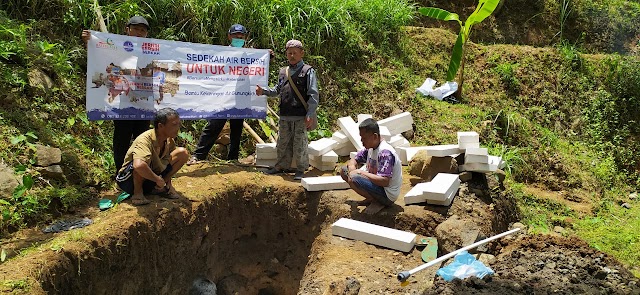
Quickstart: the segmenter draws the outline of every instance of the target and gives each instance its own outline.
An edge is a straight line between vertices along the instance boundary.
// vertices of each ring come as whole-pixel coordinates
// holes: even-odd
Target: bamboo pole
[[[98,3],[98,0],[94,0],[94,9],[97,16],[98,22],[101,32],[106,33],[108,33],[103,16],[102,16],[100,7]]]
[[[244,121],[243,120],[243,125],[244,127],[257,142],[263,144],[265,143],[251,127]]]

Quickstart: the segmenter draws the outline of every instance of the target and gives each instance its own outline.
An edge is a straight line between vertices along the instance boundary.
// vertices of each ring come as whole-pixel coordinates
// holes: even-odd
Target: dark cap
[[[297,48],[304,49],[302,42],[298,40],[293,39],[288,41],[287,42],[285,48],[286,49],[293,48]]]
[[[136,16],[131,17],[128,21],[126,25],[126,27],[129,27],[131,25],[143,25],[147,27],[147,29],[150,29],[149,23],[147,21],[144,17],[136,15]]]
[[[228,34],[232,34],[237,33],[247,34],[247,30],[243,25],[239,24],[235,24],[231,26],[228,32]]]

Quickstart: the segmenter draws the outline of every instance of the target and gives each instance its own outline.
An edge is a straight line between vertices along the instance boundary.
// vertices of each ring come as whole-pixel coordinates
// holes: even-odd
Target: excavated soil
[[[22,232],[2,242],[11,259],[0,265],[0,291],[30,294],[185,294],[194,278],[204,276],[217,283],[220,294],[548,294],[640,294],[636,279],[614,259],[589,247],[579,239],[551,236],[518,234],[490,244],[486,251],[496,257],[487,261],[497,275],[482,280],[470,279],[448,283],[434,276],[437,266],[415,274],[404,287],[396,279],[396,273],[422,265],[418,249],[405,253],[331,235],[330,225],[341,217],[345,217],[412,232],[422,236],[434,236],[436,226],[454,214],[471,219],[480,226],[482,235],[488,236],[505,231],[518,217],[517,207],[511,199],[503,195],[493,178],[478,174],[469,182],[463,184],[452,206],[448,208],[424,205],[405,206],[401,201],[371,217],[350,201],[362,199],[351,191],[307,192],[292,180],[292,175],[266,176],[251,168],[221,165],[202,164],[185,168],[175,179],[175,185],[182,194],[180,200],[167,200],[155,197],[150,205],[139,207],[123,204],[102,213],[90,207],[76,214],[91,217],[95,222],[86,228],[58,234],[35,234],[36,230]],[[403,194],[410,189],[410,177],[406,177]],[[24,250],[25,243],[34,245]]]

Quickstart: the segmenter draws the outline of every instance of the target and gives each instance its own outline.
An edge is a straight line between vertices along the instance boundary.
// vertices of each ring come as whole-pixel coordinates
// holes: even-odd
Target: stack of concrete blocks
[[[406,112],[377,121],[381,129],[381,135],[396,151],[403,165],[408,165],[407,154],[406,148],[410,148],[410,143],[400,134],[404,132],[412,130],[413,118],[409,112]],[[386,134],[386,130],[388,130],[388,135]],[[389,138],[384,138],[389,135]]]
[[[472,131],[470,132],[457,132],[458,144],[458,148],[462,151],[460,152],[465,152],[467,148],[479,148],[479,137],[478,133]]]
[[[361,241],[368,243],[404,252],[410,252],[415,244],[416,234],[413,233],[385,227],[345,218],[341,218],[333,224],[331,228],[333,235]]]
[[[460,180],[457,174],[439,173],[429,182],[420,183],[415,186],[404,196],[404,200],[405,204],[424,203],[445,206],[450,206],[460,186]]]
[[[342,179],[341,176],[320,176],[318,177],[310,177],[302,178],[301,185],[308,191],[322,191],[329,190],[350,189],[349,184]]]
[[[467,162],[466,157],[467,159],[467,154],[465,154],[465,164],[459,166],[459,171],[465,171],[480,172],[484,173],[493,172],[504,167],[505,162],[499,156],[495,156],[487,155],[486,162],[478,163],[480,162]],[[471,159],[480,159],[474,157]],[[472,156],[477,156],[476,154]]]
[[[256,144],[256,155],[255,159],[256,165],[261,165],[273,167],[277,160],[277,154],[276,143],[266,143],[262,144]]]
[[[334,132],[331,138],[332,139],[337,142],[336,146],[334,146],[334,152],[339,156],[346,156],[350,154],[351,152],[356,151],[356,149],[347,136],[344,132],[340,131],[335,131],[337,132]]]
[[[338,143],[331,138],[322,138],[315,141],[310,142],[308,146],[308,151],[309,161],[310,165],[321,171],[333,171],[338,160],[338,155],[333,151],[335,147]]]

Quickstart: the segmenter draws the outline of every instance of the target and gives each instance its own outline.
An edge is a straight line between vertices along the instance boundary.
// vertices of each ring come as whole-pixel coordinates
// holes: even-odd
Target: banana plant
[[[459,100],[462,96],[462,88],[464,81],[464,51],[466,43],[469,38],[472,26],[483,21],[486,18],[493,13],[500,4],[501,0],[480,0],[474,12],[468,17],[464,23],[460,19],[458,15],[439,8],[431,7],[423,7],[419,9],[420,13],[426,16],[440,20],[449,21],[457,21],[460,26],[460,31],[453,49],[447,73],[447,81],[452,81],[454,80],[459,69],[461,68],[458,83],[458,89],[455,95]]]

